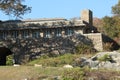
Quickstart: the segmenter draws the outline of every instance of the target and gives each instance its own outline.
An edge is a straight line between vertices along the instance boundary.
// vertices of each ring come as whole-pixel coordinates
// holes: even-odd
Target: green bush
[[[9,55],[8,57],[7,55],[6,61],[6,65],[13,65],[13,55]]]
[[[40,58],[29,62],[27,65],[41,64],[44,66],[54,66],[54,67],[58,66],[62,66],[66,64],[71,64],[72,65],[75,59],[79,57],[80,57],[80,55],[67,53],[67,54],[62,55],[55,57],[48,57],[44,55],[44,56]]]
[[[83,44],[79,44],[76,48],[76,53],[79,54],[90,54],[96,52],[96,50],[92,47],[94,46]]]

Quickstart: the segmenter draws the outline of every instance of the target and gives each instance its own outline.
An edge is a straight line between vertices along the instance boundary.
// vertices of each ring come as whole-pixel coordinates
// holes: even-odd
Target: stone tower
[[[93,20],[92,11],[87,9],[86,10],[82,10],[81,15],[81,19],[88,23],[88,24],[92,26],[93,24]]]

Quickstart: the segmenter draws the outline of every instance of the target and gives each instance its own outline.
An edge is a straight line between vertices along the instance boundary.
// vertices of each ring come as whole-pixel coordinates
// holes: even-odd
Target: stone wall
[[[81,43],[84,44],[88,45],[92,44],[91,40],[82,35],[78,34],[73,34],[75,35],[65,37],[61,37],[47,38],[37,38],[39,39],[34,38],[20,39],[11,39],[11,40],[9,39],[1,41],[1,43],[0,44],[7,47],[8,48],[14,53],[15,62],[18,63],[23,63],[30,60],[38,58],[42,55],[46,54],[50,55],[48,54],[55,56],[60,54],[71,53],[75,53],[76,46],[80,45]]]
[[[10,49],[14,54],[16,64],[17,63],[25,62],[24,59],[26,59],[30,60],[38,57],[44,54],[55,54],[53,55],[59,54],[70,53],[74,53],[75,51],[75,47],[81,43],[88,44],[86,45],[94,44],[94,48],[99,51],[101,51],[103,50],[102,43],[102,36],[100,33],[96,33],[84,34],[91,32],[92,28],[92,11],[88,10],[83,10],[81,14],[81,18],[79,19],[73,20],[69,20],[58,18],[60,19],[44,19],[36,20],[14,21],[9,21],[1,22],[0,33],[0,44]],[[38,31],[39,37],[37,34],[35,37],[35,33],[36,35]],[[33,32],[37,31],[36,32],[36,33]]]
[[[103,46],[102,41],[103,43],[102,38],[102,34],[100,33],[91,33],[87,34],[82,34],[92,40],[93,44],[94,44],[94,48],[99,51],[103,51]]]

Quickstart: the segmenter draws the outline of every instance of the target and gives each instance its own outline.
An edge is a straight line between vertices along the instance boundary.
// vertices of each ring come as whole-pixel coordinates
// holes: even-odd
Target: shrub
[[[108,43],[110,42],[106,43],[103,43],[103,49],[106,51],[112,51],[113,49],[112,45],[114,44],[112,43]]]
[[[79,68],[76,68],[72,69],[68,69],[64,70],[63,75],[62,76],[63,80],[83,80],[84,78],[84,73],[85,75],[84,71]]]
[[[80,45],[76,46],[76,53],[79,54],[90,54],[96,52],[96,50],[92,47],[94,46],[83,44],[78,44]]]
[[[40,57],[40,58],[29,62],[28,65],[41,64],[44,66],[62,66],[66,64],[71,64],[72,65],[75,59],[79,57],[81,55],[71,54],[69,53],[55,57],[48,57],[48,59],[46,55],[46,58],[44,54],[44,57]]]
[[[9,55],[8,57],[7,55],[6,61],[6,65],[13,65],[13,55]]]

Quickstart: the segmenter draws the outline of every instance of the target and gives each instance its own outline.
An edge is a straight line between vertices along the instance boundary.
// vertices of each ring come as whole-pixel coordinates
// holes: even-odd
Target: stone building
[[[76,37],[73,35],[77,35],[81,36],[80,40],[85,39],[82,37],[85,36],[88,38],[92,39],[94,45],[97,50],[102,51],[102,37],[100,33],[92,33],[94,32],[92,24],[93,19],[92,18],[92,11],[88,10],[83,10],[81,13],[81,17],[78,19],[73,19],[69,20],[61,18],[54,18],[50,19],[46,18],[40,19],[33,19],[21,20],[17,20],[1,21],[0,24],[0,44],[12,50],[12,51],[15,55],[17,60],[15,61],[18,63],[20,63],[22,61],[18,59],[24,58],[29,55],[35,55],[43,53],[47,53],[49,52],[57,54],[61,53],[70,52],[74,49],[72,45],[78,44],[76,43],[80,41],[77,39],[75,39],[71,38],[71,36]],[[66,38],[70,38],[72,40],[74,44],[71,43],[69,39],[68,41]],[[86,40],[82,40],[84,41]],[[67,44],[67,48],[66,46]],[[97,37],[94,37],[95,36]],[[24,55],[26,56],[23,56]],[[29,57],[30,59],[30,56]]]
[[[68,19],[58,18],[49,19],[47,18],[41,19],[37,19],[33,20],[35,19],[22,20],[18,20],[12,21],[14,20],[4,21],[0,23],[1,24],[0,31],[0,38],[1,40],[6,39],[12,38],[15,39],[20,38],[18,39],[31,38],[29,37],[34,38],[47,38],[58,37],[62,37],[69,36],[75,33],[79,33],[82,34],[86,33],[90,33],[90,30],[92,26],[92,12],[89,10],[84,10],[81,12],[82,14],[80,19],[66,20]]]

